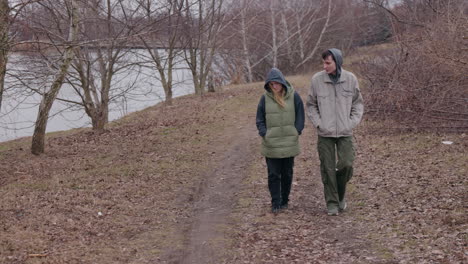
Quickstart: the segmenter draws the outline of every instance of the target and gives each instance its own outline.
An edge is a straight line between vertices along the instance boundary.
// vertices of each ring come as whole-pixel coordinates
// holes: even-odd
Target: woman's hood
[[[268,83],[273,81],[276,82],[281,83],[288,91],[290,86],[290,85],[286,80],[284,77],[284,76],[280,70],[276,68],[273,68],[268,72],[267,77],[264,85],[264,89],[269,92],[270,92],[269,84]]]

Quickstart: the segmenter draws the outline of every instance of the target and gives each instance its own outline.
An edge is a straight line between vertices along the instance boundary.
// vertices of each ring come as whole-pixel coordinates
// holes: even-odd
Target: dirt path
[[[224,152],[222,160],[211,172],[207,174],[194,204],[195,214],[190,230],[187,235],[188,243],[184,253],[183,254],[180,263],[190,264],[207,263],[219,263],[218,260],[224,254],[227,247],[225,233],[228,217],[237,201],[236,196],[239,190],[241,182],[246,174],[246,170],[252,155],[252,144],[255,137],[255,131],[252,126],[241,130],[237,136],[235,141],[230,144]]]

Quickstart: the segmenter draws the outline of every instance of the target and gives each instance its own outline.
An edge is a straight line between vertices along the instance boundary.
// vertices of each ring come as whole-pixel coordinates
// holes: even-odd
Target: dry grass
[[[208,94],[203,97],[187,96],[176,99],[172,107],[156,106],[131,115],[114,123],[101,135],[88,129],[48,136],[45,155],[37,156],[29,155],[29,139],[0,143],[0,263],[168,263],[165,252],[186,246],[185,234],[195,213],[192,204],[205,174],[218,165],[228,143],[246,126],[253,126],[257,103],[262,91],[262,83],[230,87],[220,93]],[[303,152],[296,160],[291,209],[274,218],[269,212],[269,196],[266,186],[266,171],[264,159],[259,154],[246,165],[249,171],[239,189],[237,206],[229,222],[219,228],[226,231],[226,263],[267,263],[275,258],[282,263],[351,263],[461,263],[466,256],[466,207],[467,139],[465,134],[438,135],[409,133],[383,136],[372,132],[366,121],[357,131],[358,157],[356,163],[356,172],[349,189],[350,211],[332,220],[325,215],[313,129],[308,122],[301,140]],[[310,76],[296,76],[289,79],[305,100]],[[454,145],[443,145],[441,140],[452,140]],[[246,147],[258,150],[258,145]]]
[[[49,263],[138,263],[154,263],[167,248],[182,246],[184,238],[175,235],[178,227],[192,215],[190,201],[197,189],[203,173],[217,162],[218,158],[215,153],[221,151],[223,135],[232,133],[233,122],[243,118],[242,114],[252,111],[243,109],[249,96],[246,88],[238,87],[223,93],[205,95],[203,99],[193,96],[188,96],[175,100],[174,106],[166,107],[160,105],[131,115],[110,125],[104,133],[96,133],[88,129],[73,132],[55,133],[47,137],[46,154],[38,157],[29,153],[29,142],[27,138],[0,144],[0,197],[0,220],[2,228],[0,232],[0,262],[21,263],[45,260]],[[48,257],[31,258],[30,254],[44,254]]]

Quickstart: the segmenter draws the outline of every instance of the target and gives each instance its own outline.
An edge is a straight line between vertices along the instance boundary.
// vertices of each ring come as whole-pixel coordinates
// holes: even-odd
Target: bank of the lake
[[[0,142],[32,135],[41,97],[36,91],[44,91],[50,84],[50,71],[36,55],[16,52],[10,54],[6,79],[6,90],[3,96],[2,107],[0,111]],[[109,121],[118,119],[128,114],[157,104],[166,98],[159,78],[159,74],[151,63],[145,62],[125,69],[116,73],[113,77],[110,94],[111,102],[109,108]],[[83,107],[76,103],[81,103],[81,98],[72,85],[64,82],[57,99],[53,104],[47,127],[47,132],[51,132],[91,126],[91,120],[86,114]],[[180,57],[173,73],[174,88],[173,93],[174,97],[190,94],[194,92],[191,73]],[[144,50],[138,49],[126,54],[125,62],[130,63],[141,60],[147,56]],[[98,88],[100,79],[98,69],[95,69],[95,82]]]

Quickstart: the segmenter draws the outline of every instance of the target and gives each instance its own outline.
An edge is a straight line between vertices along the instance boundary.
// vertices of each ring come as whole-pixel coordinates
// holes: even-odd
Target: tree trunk
[[[93,130],[99,131],[103,131],[105,127],[105,126],[108,122],[108,107],[106,104],[105,106],[101,106],[98,111],[97,111],[95,116],[91,117]]]
[[[244,1],[244,6],[242,10],[241,11],[241,32],[242,36],[243,52],[245,64],[245,66],[247,70],[247,80],[250,84],[253,81],[252,68],[250,60],[250,56],[248,47],[247,38],[247,26],[245,22],[246,18],[246,14],[245,13],[246,11],[245,0]]]
[[[273,67],[277,67],[278,53],[277,38],[276,25],[275,18],[274,1],[271,1],[270,4],[270,16],[271,20],[272,40],[272,47]]]
[[[283,2],[279,2],[281,3],[281,21],[283,29],[283,38],[286,42],[288,68],[292,66],[293,66],[292,53],[292,48],[290,40],[290,34],[285,12],[288,8],[288,3],[287,1],[284,5]]]
[[[301,60],[303,60],[305,56],[304,47],[304,40],[302,30],[302,28],[299,16],[295,16],[297,29],[298,34],[299,54]]]
[[[3,100],[4,86],[6,71],[7,62],[9,49],[10,49],[10,45],[9,41],[10,41],[8,33],[9,33],[9,24],[10,26],[9,19],[10,8],[7,0],[0,0],[0,110]]]
[[[105,78],[102,78],[102,87],[100,96],[101,98],[100,102],[97,105],[97,115],[93,121],[93,130],[102,131],[108,122],[109,104],[109,95],[111,87],[111,82],[114,71],[113,69],[114,61],[115,60],[111,59],[108,66],[106,70]],[[108,54],[108,56],[112,56],[112,54]]]
[[[72,43],[68,46],[67,46],[63,55],[63,61],[49,91],[45,93],[39,107],[39,111],[38,114],[32,139],[32,143],[31,150],[32,154],[38,155],[44,153],[45,137],[45,133],[50,110],[55,99],[62,85],[74,56],[74,47]],[[70,29],[68,38],[68,42],[73,42],[77,39],[78,25],[77,11],[75,5],[74,0],[69,0],[70,8]]]
[[[215,86],[214,82],[213,73],[210,71],[209,75],[208,73],[207,82],[207,88],[208,92],[215,92]]]
[[[189,57],[190,63],[190,67],[192,74],[195,92],[196,95],[202,95],[203,93],[203,88],[201,85],[201,74],[198,68],[202,68],[199,65],[199,61],[197,57],[197,49],[192,49],[188,52],[190,52],[190,59]]]
[[[69,66],[73,58],[73,52],[72,47],[68,47],[64,55],[64,60],[56,77],[49,91],[45,93],[41,102],[39,108],[38,116],[36,121],[32,141],[32,147],[31,149],[32,153],[37,155],[44,152],[45,133],[50,110],[55,99],[63,83],[64,78],[68,71]]]
[[[166,95],[165,101],[167,105],[172,105],[173,93],[172,71],[173,71],[174,52],[173,50],[175,42],[176,41],[172,42],[171,43],[171,48],[169,53],[167,71],[167,77],[166,84],[164,85],[165,97]]]

